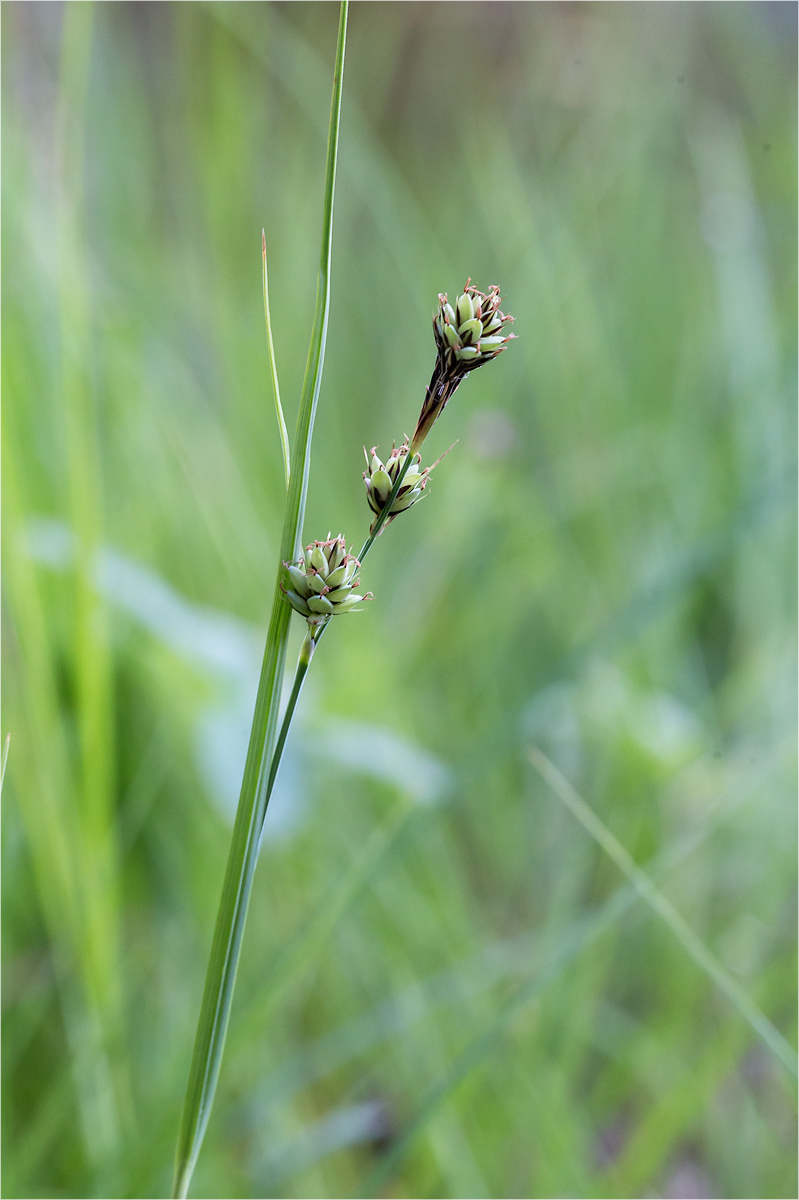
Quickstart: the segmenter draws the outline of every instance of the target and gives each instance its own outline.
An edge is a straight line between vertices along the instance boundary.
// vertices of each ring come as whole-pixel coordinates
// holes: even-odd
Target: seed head
[[[514,320],[500,311],[501,298],[498,286],[493,284],[487,293],[479,292],[468,279],[463,294],[458,298],[454,307],[448,303],[446,294],[439,294],[439,307],[434,320],[434,333],[439,355],[446,360],[451,370],[457,369],[453,364],[460,363],[460,374],[467,373],[499,354],[513,335],[503,333],[504,328]]]
[[[352,594],[359,586],[358,570],[361,565],[354,556],[347,553],[345,539],[340,535],[323,542],[316,541],[309,545],[297,564],[285,563],[288,586],[282,589],[291,606],[305,618],[312,629],[325,623],[330,616],[358,610],[356,606],[361,600],[372,599],[371,592],[363,596]]]
[[[492,285],[486,294],[481,292],[468,281],[453,308],[445,294],[439,294],[439,304],[433,323],[438,358],[410,446],[411,453],[417,450],[459,385],[468,373],[496,357],[516,335],[504,332],[514,319],[500,310],[501,297],[498,285]]]
[[[368,454],[364,446],[367,468],[363,475],[369,505],[375,517],[371,530],[384,510],[393,487],[406,461],[409,450],[407,438],[401,446],[393,448],[387,461],[383,463],[377,455],[377,446]],[[432,468],[421,469],[421,455],[415,454],[405,474],[403,481],[391,507],[390,513],[383,525],[383,529],[401,513],[409,508],[421,498]]]

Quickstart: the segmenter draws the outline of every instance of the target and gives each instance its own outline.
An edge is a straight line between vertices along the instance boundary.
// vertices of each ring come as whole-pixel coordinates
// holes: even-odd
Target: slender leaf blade
[[[640,868],[622,844],[567,780],[536,746],[529,750],[530,761],[555,794],[567,807],[601,848],[613,861],[650,907],[665,923],[695,962],[727,997],[774,1056],[795,1080],[797,1076],[796,1054],[788,1042],[753,1001],[664,895],[652,882],[647,873]]]
[[[282,450],[287,491],[290,484],[290,449],[287,429],[281,403],[271,325],[268,284],[266,241],[265,230],[262,229],[262,278],[265,322],[270,373]]]
[[[173,1196],[186,1197],[210,1115],[221,1062],[249,900],[270,790],[270,766],[276,743],[278,714],[291,612],[280,587],[284,561],[295,556],[300,545],[310,467],[311,439],[321,383],[329,310],[333,212],[347,18],[347,0],[342,0],[328,142],[324,210],[315,314],[294,443],[300,470],[291,471],[273,602],[243,782],[208,969],[178,1141]]]

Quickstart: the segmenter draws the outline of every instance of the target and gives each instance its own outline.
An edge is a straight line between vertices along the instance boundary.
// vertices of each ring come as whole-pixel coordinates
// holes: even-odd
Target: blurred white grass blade
[[[697,964],[727,997],[775,1057],[795,1079],[798,1073],[796,1055],[789,1043],[752,1001],[664,895],[653,883],[609,829],[579,795],[569,782],[537,747],[533,747],[527,752],[531,763],[554,792],[619,868],[643,898],[671,930]]]
[[[226,818],[232,821],[238,800],[242,766],[246,757],[253,705],[258,685],[258,661],[264,632],[226,612],[189,601],[157,572],[108,546],[98,548],[90,574],[98,592],[118,610],[125,613],[175,656],[205,675],[211,685],[208,696],[198,697],[194,710],[196,763],[210,795]],[[34,561],[56,570],[72,570],[75,562],[75,538],[65,523],[37,517],[25,526],[25,550]],[[287,756],[272,798],[267,838],[273,839],[295,831],[302,809],[301,771],[291,755]],[[291,684],[283,687],[282,703]]]
[[[421,803],[433,803],[443,798],[451,791],[454,782],[451,768],[418,745],[387,728],[372,724],[341,719],[326,719],[311,741],[311,752],[328,762],[332,761],[368,777],[390,784],[414,801]]]
[[[174,652],[190,662],[224,677],[256,679],[262,632],[225,612],[190,602],[172,587],[161,575],[118,551],[106,546],[98,549],[93,568],[93,578],[99,591],[118,608],[127,613]],[[70,568],[74,563],[75,539],[69,527],[61,522],[38,518],[27,523],[25,534],[28,552],[36,562],[58,569]]]
[[[264,311],[270,372],[284,463],[286,489],[288,490],[290,482],[290,451],[288,435],[280,398],[279,385],[274,351],[269,304],[267,262],[265,230],[262,229],[262,272]]]
[[[270,1187],[292,1176],[334,1153],[345,1148],[378,1141],[390,1132],[391,1118],[386,1106],[376,1099],[337,1108],[297,1131],[272,1150],[261,1151],[252,1169],[255,1175]]]
[[[630,739],[651,759],[655,760],[668,770],[673,770],[697,758],[708,747],[705,732],[695,713],[676,697],[666,692],[637,687],[614,663],[598,659],[588,664],[578,683],[562,680],[551,683],[534,694],[523,710],[521,728],[526,741],[537,743],[564,774],[577,774],[582,760],[583,742],[587,730],[597,730],[606,741],[621,736]]]
[[[92,577],[99,593],[189,665],[206,673],[215,686],[213,694],[199,704],[195,718],[195,750],[198,767],[212,797],[227,817],[232,818],[238,798],[241,766],[245,759],[254,697],[257,692],[259,655],[262,631],[226,612],[189,601],[156,571],[105,545],[97,551]],[[271,801],[266,837],[270,840],[296,831],[302,811],[303,800],[299,754],[334,762],[360,775],[385,783],[419,804],[439,802],[450,793],[454,782],[451,768],[427,750],[390,729],[378,725],[335,718],[315,717],[313,736],[296,751],[297,739],[292,736]],[[25,526],[26,551],[34,561],[60,571],[74,567],[75,540],[65,523],[37,517]],[[308,720],[308,695],[300,722]],[[284,684],[283,703],[291,686]]]
[[[216,699],[204,704],[195,719],[194,736],[194,750],[197,766],[215,805],[231,825],[235,816],[242,767],[246,757],[253,703],[257,688],[257,676],[247,688],[236,686],[222,688]],[[290,745],[284,755],[279,777],[275,784],[269,807],[269,820],[264,826],[263,841],[283,841],[292,836],[304,825],[308,815],[302,763],[294,747]],[[281,703],[285,703],[290,688],[283,682]]]

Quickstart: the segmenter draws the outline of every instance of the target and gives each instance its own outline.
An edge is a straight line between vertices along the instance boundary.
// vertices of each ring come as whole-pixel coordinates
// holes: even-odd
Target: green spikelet
[[[367,469],[363,475],[369,505],[377,520],[385,507],[392,489],[405,463],[409,449],[407,440],[399,447],[394,447],[385,465],[377,455],[377,448],[373,447],[370,456],[364,447]],[[420,469],[421,456],[417,454],[413,458],[390,510],[390,514],[383,527],[387,526],[395,517],[421,499],[432,468]]]
[[[354,556],[347,553],[345,539],[340,535],[323,542],[316,541],[307,547],[303,556],[297,564],[284,563],[287,575],[284,593],[291,606],[305,618],[312,629],[322,625],[332,616],[359,610],[355,607],[360,601],[372,598],[371,593],[364,595],[354,594],[359,585],[358,571],[360,564]]]
[[[412,454],[418,450],[435,422],[466,375],[496,357],[515,335],[505,331],[514,319],[500,310],[501,299],[499,288],[493,284],[486,293],[480,292],[468,279],[463,292],[452,306],[445,295],[440,293],[438,309],[433,319],[434,334],[437,351],[437,361],[410,446]]]
[[[492,284],[487,293],[481,293],[468,279],[464,291],[458,298],[454,309],[448,302],[446,294],[439,295],[439,308],[434,320],[435,340],[440,357],[451,371],[461,374],[485,363],[502,351],[507,343],[514,335],[502,332],[514,319],[500,311],[501,298],[498,286]]]

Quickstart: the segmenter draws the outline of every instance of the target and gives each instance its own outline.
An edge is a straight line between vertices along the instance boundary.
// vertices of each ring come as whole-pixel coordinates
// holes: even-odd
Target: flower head
[[[389,499],[390,494],[405,463],[409,450],[407,438],[400,447],[393,447],[389,457],[384,464],[377,455],[377,447],[373,447],[369,455],[364,447],[367,469],[363,475],[369,505],[376,518],[372,525],[373,530]],[[420,469],[421,455],[416,454],[408,467],[398,492],[391,507],[390,513],[383,524],[384,528],[402,512],[409,508],[421,498],[432,468]]]
[[[504,331],[514,318],[500,311],[501,298],[498,286],[493,284],[486,293],[480,292],[468,279],[464,289],[453,306],[448,301],[446,294],[439,294],[439,304],[433,323],[438,358],[410,446],[412,453],[419,448],[448,401],[467,374],[496,357],[515,335]]]
[[[487,293],[481,293],[468,279],[463,294],[459,296],[454,307],[448,303],[447,294],[439,294],[439,308],[434,320],[434,333],[439,355],[447,361],[450,368],[464,375],[499,354],[513,335],[503,333],[504,328],[514,320],[500,311],[501,298],[498,286],[493,284]]]
[[[371,598],[371,592],[363,596],[352,594],[359,587],[358,570],[360,563],[353,555],[347,553],[345,539],[341,535],[324,541],[316,541],[309,545],[297,563],[284,563],[288,574],[288,587],[283,589],[287,599],[293,608],[306,618],[311,628],[324,624],[329,617],[352,611],[359,602]]]

